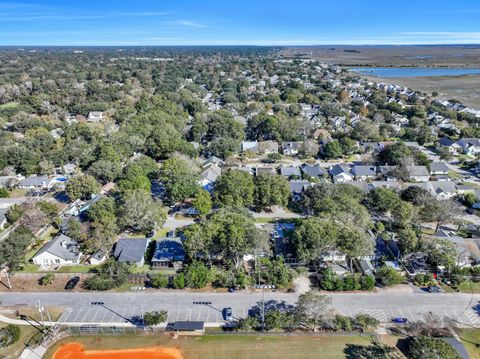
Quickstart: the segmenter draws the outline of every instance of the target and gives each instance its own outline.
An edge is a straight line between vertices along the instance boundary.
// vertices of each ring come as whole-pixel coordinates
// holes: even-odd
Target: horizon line
[[[22,44],[4,45],[0,44],[0,48],[37,47],[62,47],[66,48],[71,47],[130,47],[230,47],[234,46],[239,47],[307,47],[334,46],[351,46],[364,47],[387,46],[480,46],[480,43],[413,43],[397,44],[393,43],[363,44],[344,44],[340,43],[318,44],[235,44],[230,44],[134,44],[117,44],[113,45],[105,44],[92,44],[72,45],[64,44],[66,45],[43,44]]]

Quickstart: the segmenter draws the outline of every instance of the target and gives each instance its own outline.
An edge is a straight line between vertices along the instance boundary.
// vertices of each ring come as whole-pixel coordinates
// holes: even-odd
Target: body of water
[[[360,74],[386,78],[417,77],[425,77],[448,76],[475,75],[480,75],[480,68],[374,68],[370,68],[349,68],[349,70]]]

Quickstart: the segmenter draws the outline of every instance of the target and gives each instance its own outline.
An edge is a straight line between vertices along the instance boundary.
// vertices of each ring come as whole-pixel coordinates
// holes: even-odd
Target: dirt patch
[[[148,348],[138,349],[114,350],[96,351],[85,351],[83,347],[80,343],[68,343],[58,349],[53,356],[53,359],[138,359],[182,359],[183,357],[181,351],[175,348],[152,347]]]
[[[6,280],[3,275],[0,282],[0,292],[8,292],[12,291],[17,292],[56,292],[65,291],[65,286],[70,278],[76,276],[73,274],[55,273],[55,278],[51,284],[45,285],[39,285],[39,279],[45,274],[33,274],[29,275],[23,274],[20,276],[11,276],[10,281],[12,287],[11,291],[8,287]],[[82,275],[80,280],[76,286],[72,291],[85,291],[83,288],[83,283],[87,276]]]

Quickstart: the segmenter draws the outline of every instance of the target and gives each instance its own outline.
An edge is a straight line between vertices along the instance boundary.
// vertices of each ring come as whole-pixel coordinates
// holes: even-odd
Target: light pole
[[[262,289],[262,325],[261,329],[263,333],[264,330],[265,320],[265,289],[274,289],[275,287],[274,285],[264,284],[261,285],[259,284],[254,286],[257,289]]]
[[[52,321],[48,309],[47,309],[41,305],[40,300],[38,300],[38,301],[35,305],[35,306],[39,313],[41,318],[41,322],[44,329],[46,329],[46,326],[44,321],[43,312],[46,312],[48,320],[51,326]]]

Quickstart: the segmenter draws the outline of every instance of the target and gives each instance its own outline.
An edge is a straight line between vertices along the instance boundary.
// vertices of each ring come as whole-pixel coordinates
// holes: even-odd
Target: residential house
[[[400,250],[395,240],[391,239],[387,240],[385,242],[386,247],[390,253],[394,258],[398,260],[400,258],[401,254]]]
[[[323,262],[346,262],[347,255],[344,253],[340,251],[335,250],[331,250],[326,253],[320,256],[319,259]]]
[[[25,177],[21,175],[17,175],[15,176],[0,176],[0,188],[12,188],[25,178]]]
[[[98,251],[96,251],[93,255],[92,254],[88,260],[88,263],[91,265],[98,265],[104,262],[107,258],[107,257],[104,251],[100,250]]]
[[[277,173],[276,169],[273,167],[256,167],[255,170],[255,175],[258,176],[264,174],[272,175],[276,175]]]
[[[395,171],[397,168],[397,166],[384,165],[386,166],[378,166],[377,169],[378,176],[387,181],[395,182],[397,179],[395,175]]]
[[[156,245],[154,253],[151,262],[152,269],[156,269],[174,267],[182,267],[186,255],[184,247],[182,241],[181,237],[169,237],[165,238],[161,238],[156,241]]]
[[[432,162],[430,165],[430,173],[432,176],[443,175],[448,175],[449,171],[449,169],[448,165],[444,162]]]
[[[368,275],[373,276],[375,272],[375,268],[370,260],[360,259],[361,260],[357,260],[353,261],[354,265],[357,270],[358,271],[365,275]]]
[[[304,180],[291,180],[290,182],[289,180],[290,190],[291,194],[294,201],[296,201],[300,199],[304,191],[312,185],[313,184],[308,181]]]
[[[200,178],[199,182],[200,186],[208,191],[212,191],[213,189],[214,184],[219,176],[220,176],[222,172],[222,168],[216,164],[212,163],[208,165],[204,166],[201,173],[200,174]]]
[[[455,146],[456,142],[447,137],[443,137],[438,140],[438,147],[447,149],[449,153],[454,154],[456,151],[457,147],[456,144]]]
[[[353,180],[353,176],[350,172],[350,168],[343,164],[337,164],[335,165],[330,167],[329,172],[330,176],[331,176],[334,183],[345,183],[345,182]]]
[[[47,190],[51,190],[54,184],[58,182],[54,179],[56,178],[51,178],[47,176],[42,176],[32,175],[22,180],[18,183],[18,188],[24,189]]]
[[[280,169],[280,175],[288,178],[294,177],[301,178],[301,175],[300,168],[296,166],[281,166]]]
[[[140,267],[144,265],[145,261],[145,254],[147,249],[150,242],[150,238],[121,238],[116,242],[114,251],[113,255],[117,261],[123,263],[134,264]]]
[[[87,120],[88,122],[92,122],[97,123],[103,120],[104,116],[104,113],[100,111],[91,111],[93,112],[89,112]]]
[[[256,141],[243,141],[241,147],[242,151],[244,152],[248,151],[257,153],[259,150],[259,143]]]
[[[475,155],[479,153],[480,153],[480,139],[476,138],[463,138],[461,139],[454,144],[459,147],[461,151],[465,154],[474,156]]]
[[[461,268],[464,267],[470,267],[472,262],[471,257],[472,259],[472,254],[468,248],[468,245],[465,238],[458,236],[453,232],[445,229],[439,229],[434,235],[434,237],[439,238],[445,239],[452,243],[456,248],[457,252],[456,261],[457,261],[456,265]]]
[[[328,263],[327,263],[326,267],[332,271],[332,273],[333,273],[340,277],[344,276],[350,273],[350,271],[347,266],[346,264]]]
[[[430,177],[430,175],[428,170],[426,166],[407,166],[408,175],[410,180],[414,180],[418,182],[425,182],[429,181]]]
[[[352,173],[355,177],[356,180],[363,180],[363,181],[376,178],[377,176],[377,170],[375,166],[358,165],[354,165],[352,169]]]
[[[60,266],[79,265],[82,255],[79,244],[71,238],[63,234],[61,234],[45,244],[32,258],[33,263],[45,269],[58,267]]]
[[[258,151],[260,154],[264,154],[268,155],[269,154],[278,153],[279,149],[279,145],[277,141],[260,141],[262,142],[258,142]]]
[[[290,156],[294,156],[298,155],[300,149],[302,144],[302,142],[282,142],[282,151],[284,155]]]
[[[305,163],[301,165],[301,169],[305,177],[309,178],[310,177],[315,178],[319,178],[324,176],[324,171],[319,164],[313,165],[309,165]]]
[[[449,199],[456,195],[458,193],[458,189],[456,183],[452,181],[432,181],[428,183],[430,193],[438,199],[443,200]]]
[[[205,167],[211,165],[209,164],[214,164],[220,167],[222,167],[226,164],[225,163],[223,160],[216,156],[211,156],[204,162],[202,167]]]

